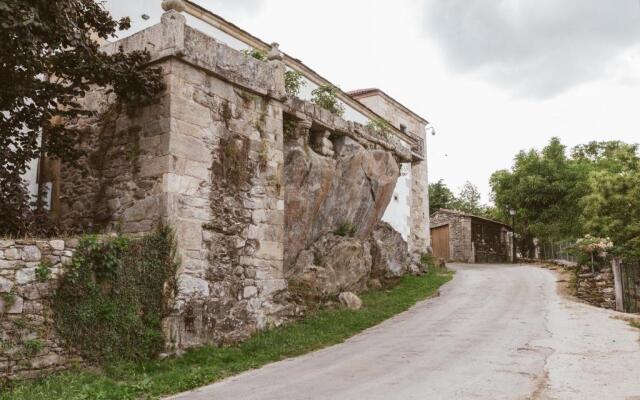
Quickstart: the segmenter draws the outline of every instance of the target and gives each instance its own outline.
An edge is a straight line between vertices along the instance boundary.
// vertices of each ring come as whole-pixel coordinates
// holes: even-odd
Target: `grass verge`
[[[434,294],[438,288],[451,279],[452,275],[431,273],[420,277],[408,276],[403,278],[398,285],[388,290],[366,292],[362,294],[363,308],[357,311],[342,309],[320,311],[303,319],[272,330],[259,333],[249,340],[236,346],[223,348],[203,347],[190,350],[182,357],[159,361],[119,363],[108,366],[99,371],[77,369],[55,374],[38,380],[19,383],[12,387],[0,388],[0,400],[74,400],[97,399],[101,400],[150,399],[181,392],[208,384],[229,376],[276,361],[295,356],[341,342],[357,333],[409,308],[417,302]]]

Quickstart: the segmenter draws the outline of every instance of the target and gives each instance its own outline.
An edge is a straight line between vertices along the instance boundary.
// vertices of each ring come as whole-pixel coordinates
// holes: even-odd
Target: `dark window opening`
[[[400,124],[400,130],[401,132],[406,133],[407,131],[407,126],[403,124]]]

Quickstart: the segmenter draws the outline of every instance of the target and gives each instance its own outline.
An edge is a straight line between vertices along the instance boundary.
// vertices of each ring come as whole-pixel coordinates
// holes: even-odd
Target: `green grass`
[[[359,332],[409,308],[418,301],[433,295],[439,287],[450,280],[452,275],[431,273],[420,277],[408,276],[403,278],[398,285],[388,290],[366,292],[362,294],[363,308],[357,311],[344,309],[324,310],[306,318],[269,331],[262,332],[242,344],[227,348],[203,347],[190,350],[183,357],[157,361],[134,363],[117,363],[94,372],[79,368],[34,381],[19,383],[12,387],[0,388],[0,400],[62,400],[151,399],[199,387],[232,375],[273,362],[339,343]]]

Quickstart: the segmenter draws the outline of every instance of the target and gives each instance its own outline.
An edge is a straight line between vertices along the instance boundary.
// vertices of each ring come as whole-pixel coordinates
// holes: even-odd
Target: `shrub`
[[[115,360],[139,360],[151,358],[163,349],[164,341],[161,329],[161,321],[168,311],[168,299],[175,294],[175,276],[176,270],[174,233],[169,227],[161,226],[154,232],[140,238],[132,239],[122,236],[103,241],[94,236],[89,236],[82,239],[54,297],[53,305],[55,325],[68,347],[75,349],[87,360],[99,363]]]
[[[325,86],[320,86],[311,92],[312,96],[312,102],[334,114],[334,115],[341,116],[344,114],[345,110],[344,106],[341,104],[337,98],[338,89],[334,86],[330,85],[323,85]]]
[[[44,346],[43,342],[37,339],[31,339],[23,343],[23,351],[24,355],[28,357],[32,357],[36,355],[41,352],[44,347]]]
[[[356,234],[356,229],[350,221],[346,221],[348,222],[343,223],[334,233],[339,236],[346,237],[344,236],[352,237]]]
[[[265,53],[259,50],[251,48],[252,49],[246,49],[241,52],[248,56],[249,56],[261,61],[266,61],[267,57]]]
[[[303,76],[300,72],[292,70],[285,71],[285,89],[287,94],[294,96],[298,96],[300,92],[301,87],[305,86],[306,84]]]
[[[385,120],[381,118],[376,118],[378,119],[370,120],[366,125],[367,128],[377,134],[386,138],[388,137],[391,131],[391,125]]]
[[[46,281],[49,277],[51,273],[51,264],[49,260],[42,260],[38,265],[35,271],[35,274],[38,281],[42,282]]]

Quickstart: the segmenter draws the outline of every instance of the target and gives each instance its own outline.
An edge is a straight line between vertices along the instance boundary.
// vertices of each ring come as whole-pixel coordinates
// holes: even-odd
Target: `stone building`
[[[506,224],[456,210],[441,209],[431,215],[431,235],[433,254],[446,260],[453,261],[476,263],[495,263],[506,262],[511,259],[511,227]]]
[[[86,155],[74,166],[51,162],[43,183],[53,188],[52,214],[68,232],[118,232],[136,234],[147,232],[162,221],[175,227],[180,260],[178,293],[173,302],[171,314],[163,322],[168,348],[182,348],[205,343],[228,343],[242,340],[258,330],[277,325],[298,312],[290,288],[302,285],[319,296],[337,296],[338,292],[363,290],[374,280],[393,279],[416,268],[415,261],[429,249],[429,227],[425,133],[426,121],[379,90],[336,94],[353,119],[339,117],[304,98],[286,94],[285,72],[297,70],[311,87],[332,84],[300,62],[218,16],[189,1],[164,0],[162,22],[102,48],[106,52],[148,49],[153,66],[162,68],[166,88],[156,103],[134,111],[121,109],[106,89],[95,89],[82,102],[94,116],[70,122],[82,133]],[[209,24],[214,32],[267,54],[266,60],[257,59],[224,43],[220,38],[190,27],[187,17]],[[383,135],[366,122],[385,118],[391,126]],[[384,215],[401,234],[381,222]]]

